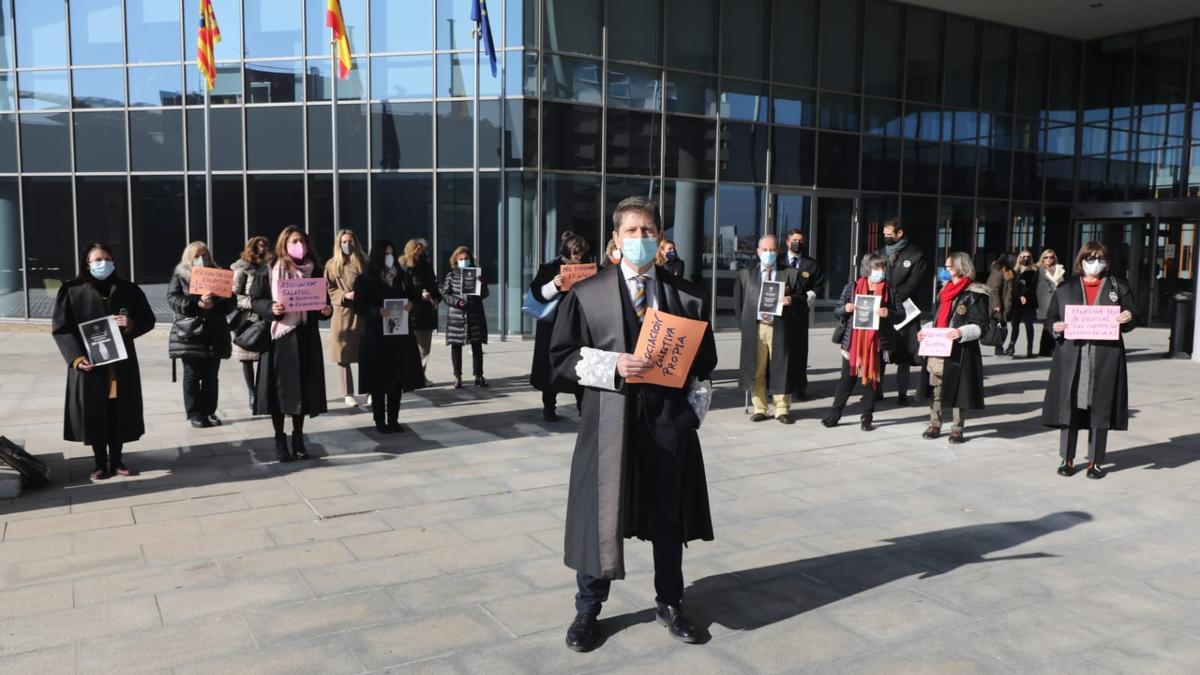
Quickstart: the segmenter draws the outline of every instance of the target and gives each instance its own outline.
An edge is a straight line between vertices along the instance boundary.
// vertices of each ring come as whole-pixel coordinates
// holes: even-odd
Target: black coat
[[[462,270],[454,269],[447,273],[443,281],[442,290],[443,300],[447,307],[446,344],[450,344],[487,343],[488,333],[487,321],[483,302],[489,295],[488,285],[484,279],[479,278],[480,295],[465,295],[462,286]]]
[[[167,300],[174,313],[173,325],[169,338],[168,354],[170,358],[208,358],[225,359],[231,356],[231,337],[226,315],[236,307],[233,298],[213,297],[213,308],[205,310],[199,307],[200,296],[188,294],[189,280],[182,275],[190,273],[190,269],[177,268],[169,283]],[[190,338],[184,335],[189,325],[198,320],[202,325],[201,331]]]
[[[677,277],[683,278],[685,275],[686,266],[684,261],[680,258],[676,257],[675,259],[666,261],[661,267],[673,275]]]
[[[767,370],[767,391],[769,395],[798,394],[803,392],[803,382],[793,375],[797,369],[793,367],[791,349],[797,331],[805,329],[799,317],[807,312],[798,308],[797,297],[800,293],[798,270],[785,268],[773,270],[773,281],[784,282],[784,294],[791,297],[794,303],[785,307],[782,314],[774,319],[772,335],[771,360]],[[739,385],[749,393],[754,389],[758,347],[758,300],[762,288],[761,267],[739,269],[734,286],[734,311],[741,335],[739,367]]]
[[[318,415],[327,411],[322,344],[319,328],[320,321],[327,319],[317,311],[309,311],[305,321],[283,337],[271,340],[270,346],[260,359],[257,375],[255,414]],[[264,265],[256,275],[251,294],[253,311],[266,321],[272,321],[276,318],[272,311],[273,302],[270,279],[270,265]],[[316,267],[311,278],[321,278],[323,270]]]
[[[890,353],[895,347],[897,336],[894,326],[905,318],[903,306],[896,302],[895,294],[889,296],[890,302],[887,306],[889,316],[880,318],[879,341],[881,353]],[[844,332],[840,345],[841,350],[849,352],[854,330],[852,326],[853,314],[845,312],[845,305],[854,303],[855,290],[857,282],[851,282],[844,287],[839,297],[839,302],[833,309],[833,315],[840,321],[850,322]]]
[[[111,278],[111,285],[90,283],[81,277],[65,283],[59,290],[53,311],[52,334],[68,368],[64,412],[64,440],[90,444],[112,441],[126,443],[138,440],[145,433],[139,363],[134,340],[154,328],[155,316],[142,290],[137,285],[119,278]],[[122,334],[128,358],[110,365],[98,367],[86,373],[72,367],[77,359],[87,354],[78,326],[83,322],[116,314],[126,314],[131,324]],[[116,429],[109,426],[108,401],[113,379],[117,389],[117,412]],[[109,288],[109,297],[105,299],[98,288]]]
[[[681,543],[697,539],[712,540],[713,534],[701,449],[696,431],[700,423],[683,390],[640,385],[636,391],[622,381],[617,391],[588,387],[583,390],[581,425],[573,454],[566,515],[564,563],[569,567],[598,578],[619,579],[624,577],[623,538],[653,539],[652,510],[658,486],[649,484],[639,466],[638,444],[646,442],[642,435],[649,428],[655,442],[680,457],[681,485],[668,488],[678,493]],[[574,286],[561,303],[554,328],[550,357],[558,379],[578,381],[576,367],[584,347],[611,352],[632,353],[639,330],[621,271],[613,266]],[[708,314],[701,287],[669,274],[660,267],[656,272],[659,308],[667,313],[707,321]],[[711,324],[706,330],[689,375],[706,381],[718,362]],[[647,427],[635,428],[638,419],[645,421]]]
[[[1094,361],[1091,370],[1093,377],[1089,427],[1098,429],[1127,430],[1129,416],[1126,350],[1122,337],[1114,341],[1067,340],[1057,335],[1043,407],[1042,422],[1046,426],[1062,428],[1070,426],[1079,379],[1081,351],[1090,344],[1093,348]],[[1053,324],[1064,319],[1066,306],[1087,304],[1080,278],[1072,278],[1063,283],[1054,294],[1046,311],[1044,330],[1053,335]],[[1096,305],[1118,305],[1125,311],[1135,312],[1134,300],[1128,283],[1108,275],[1096,298]],[[1133,321],[1121,325],[1121,334],[1134,330]]]
[[[944,366],[942,390],[942,404],[944,408],[980,409],[984,408],[984,379],[981,349],[979,339],[969,340],[958,339],[954,342],[950,357],[944,357]],[[949,327],[961,330],[968,325],[975,325],[981,333],[987,330],[991,314],[990,306],[991,296],[986,284],[972,283],[955,298],[949,316]],[[940,302],[932,308],[932,315],[936,320]]]
[[[912,300],[919,308],[924,309],[928,302],[931,279],[929,275],[929,269],[923,252],[910,242],[892,256],[887,256],[886,247],[876,250],[875,254],[884,257],[887,262],[887,281],[898,304],[903,305],[906,300]],[[915,319],[901,330],[891,352],[890,362],[896,364],[920,365],[921,360],[917,353],[915,335],[920,330]]]
[[[1013,299],[1012,304],[1013,312],[1036,312],[1038,305],[1038,285],[1039,267],[1030,267],[1021,272],[1014,271],[1013,292]],[[1025,302],[1021,303],[1023,298]]]
[[[365,273],[357,277],[354,286],[353,309],[359,316],[363,326],[359,366],[359,393],[367,394],[384,389],[389,381],[398,381],[402,391],[411,391],[424,386],[425,380],[416,339],[411,335],[383,335],[383,320],[378,311],[383,308],[385,299],[406,299],[416,307],[421,300],[419,289],[409,287],[407,275],[399,274],[390,285],[376,275]]]
[[[554,325],[554,321],[537,321],[535,328],[535,340],[530,377],[530,383],[534,388],[544,392],[549,391],[568,393],[576,393],[579,389],[576,379],[556,380],[550,362],[550,346]],[[559,274],[561,265],[568,263],[561,258],[556,259],[541,265],[531,283],[531,292],[535,299],[544,303],[554,299],[543,296],[542,288]],[[560,299],[560,306],[564,294],[559,293],[556,297]]]
[[[798,262],[790,262],[788,252],[783,252],[779,257],[779,266],[783,268],[792,267],[798,271],[798,296],[792,301],[798,304],[796,329],[791,331],[790,344],[789,379],[797,383],[801,396],[806,389],[809,347],[809,309],[808,292],[813,292],[815,296],[819,296],[825,284],[825,277],[822,269],[816,260],[802,252],[798,257]]]
[[[434,300],[440,302],[441,295],[433,268],[428,261],[423,261],[409,269],[400,264],[400,270],[406,277],[406,287],[410,289],[416,289],[416,298],[421,302],[415,302],[409,318],[410,324],[410,330],[436,330],[438,326],[438,312],[436,303],[421,299],[421,291],[428,291]]]

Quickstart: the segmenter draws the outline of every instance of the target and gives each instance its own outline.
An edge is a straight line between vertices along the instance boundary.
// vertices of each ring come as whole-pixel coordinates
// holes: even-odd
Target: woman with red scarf
[[[843,289],[839,303],[834,309],[835,316],[843,321],[841,341],[842,368],[831,411],[821,422],[826,427],[836,427],[856,382],[861,382],[864,388],[863,409],[860,420],[860,428],[865,431],[873,430],[872,418],[879,391],[884,356],[891,351],[896,332],[893,325],[904,318],[904,310],[897,302],[886,280],[887,260],[882,256],[871,254],[864,256],[860,270],[861,276]],[[850,326],[855,309],[856,295],[876,295],[881,297],[878,313],[880,318],[879,330],[855,329]]]
[[[975,270],[971,257],[961,252],[954,252],[945,259],[945,268],[950,276],[942,288],[934,307],[934,321],[924,326],[917,336],[918,341],[924,341],[926,328],[949,328],[948,336],[953,342],[952,352],[946,357],[926,357],[926,365],[933,393],[931,401],[930,424],[922,435],[926,440],[940,437],[944,407],[953,408],[953,419],[948,441],[952,443],[964,443],[963,430],[966,410],[982,409],[984,405],[982,358],[978,341],[989,321],[990,292],[987,286],[973,282]]]

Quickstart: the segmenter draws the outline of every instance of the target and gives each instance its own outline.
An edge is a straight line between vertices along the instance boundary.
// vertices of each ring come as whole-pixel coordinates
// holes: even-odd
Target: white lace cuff
[[[710,407],[712,398],[712,391],[711,382],[703,382],[692,378],[689,383],[689,388],[687,394],[688,401],[693,409],[701,424],[702,424]]]
[[[981,331],[980,327],[974,324],[968,324],[963,326],[959,329],[961,342],[967,342],[976,340],[981,337]]]
[[[806,294],[807,302],[810,306],[815,301],[816,295],[815,291],[809,290]]]
[[[551,281],[544,285],[541,290],[542,295],[547,301],[551,301],[559,294],[559,290],[555,285],[553,281]]]
[[[618,389],[616,382],[616,365],[621,354],[617,352],[610,352],[587,347],[582,347],[580,354],[580,360],[576,363],[575,370],[581,386],[599,388],[614,391]]]

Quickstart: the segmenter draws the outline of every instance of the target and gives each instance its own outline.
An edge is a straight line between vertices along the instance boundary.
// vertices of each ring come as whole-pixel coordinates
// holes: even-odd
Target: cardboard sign
[[[634,352],[638,356],[648,358],[652,364],[650,369],[642,376],[628,378],[627,382],[654,384],[678,389],[684,386],[708,324],[704,321],[694,320],[665,313],[648,307]]]
[[[470,267],[466,268],[462,268],[462,287],[464,295],[477,296],[481,295],[480,283],[479,282],[481,271],[479,267]]]
[[[596,274],[598,272],[596,263],[587,263],[583,264],[565,264],[560,266],[560,273],[563,277],[563,281],[561,291],[566,292],[575,284]]]
[[[404,308],[408,301],[404,299],[384,299],[384,309],[388,311],[388,316],[383,318],[383,334],[389,336],[409,334],[409,311]]]
[[[784,283],[776,281],[767,281],[762,284],[758,301],[758,311],[759,315],[766,314],[777,316],[782,316],[784,308],[783,300],[784,294]]]
[[[124,360],[128,357],[125,346],[114,316],[108,316],[88,321],[79,324],[79,328],[87,355],[88,360],[95,366],[100,366]]]
[[[192,267],[189,285],[189,294],[201,296],[210,293],[215,296],[227,298],[231,298],[233,294],[233,283],[234,271],[205,267]]]
[[[920,343],[918,356],[943,357],[949,357],[952,353],[954,341],[949,338],[948,334],[951,328],[926,328],[921,331],[923,337]]]
[[[288,312],[299,311],[321,311],[328,305],[326,280],[322,277],[316,278],[284,278],[279,280],[277,302],[283,305]]]
[[[858,330],[878,330],[880,321],[878,310],[881,304],[882,296],[876,295],[856,294],[854,302],[855,307],[852,328]]]
[[[1066,325],[1065,338],[1071,340],[1117,340],[1120,336],[1120,327],[1116,317],[1123,311],[1119,305],[1065,305],[1064,321]]]

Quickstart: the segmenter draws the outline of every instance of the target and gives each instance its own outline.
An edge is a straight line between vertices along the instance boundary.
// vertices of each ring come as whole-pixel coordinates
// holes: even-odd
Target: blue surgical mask
[[[763,251],[758,253],[761,264],[765,267],[770,267],[774,266],[777,258],[777,253],[774,251]]]
[[[107,279],[115,270],[115,265],[113,261],[109,260],[97,260],[89,263],[89,270],[91,275],[96,279],[101,281]]]
[[[385,254],[384,261],[384,267],[388,269],[393,268],[395,261],[395,256],[389,253]]]
[[[883,281],[885,277],[885,272],[881,270],[875,270],[870,273],[868,278],[871,283],[875,284],[879,283]]]
[[[640,269],[653,261],[657,253],[658,238],[623,238],[621,248],[624,258],[635,267]]]
[[[938,278],[942,283],[946,283],[951,282],[952,276],[949,270],[943,267],[938,270]]]
[[[456,262],[458,269],[465,269],[470,267],[470,261],[466,259],[461,259]]]

